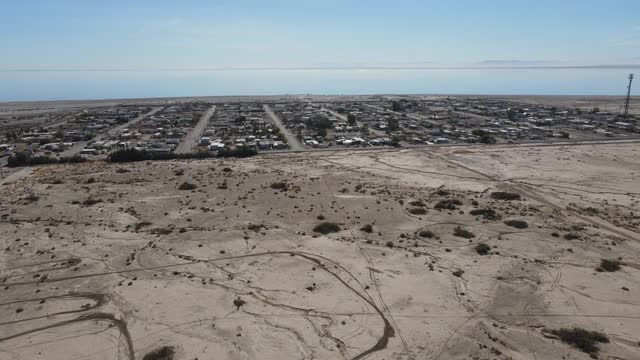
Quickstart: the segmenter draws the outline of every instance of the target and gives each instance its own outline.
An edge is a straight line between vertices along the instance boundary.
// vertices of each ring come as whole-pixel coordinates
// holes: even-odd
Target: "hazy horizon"
[[[245,0],[241,1],[166,0],[110,1],[63,0],[59,1],[25,0],[5,4],[0,15],[0,42],[3,52],[0,62],[0,101],[51,100],[181,96],[248,95],[288,93],[433,93],[577,95],[621,95],[625,94],[627,73],[640,72],[640,2],[628,0],[603,1],[499,0],[485,3],[469,0],[450,2],[409,0],[385,1],[330,0],[319,2]]]

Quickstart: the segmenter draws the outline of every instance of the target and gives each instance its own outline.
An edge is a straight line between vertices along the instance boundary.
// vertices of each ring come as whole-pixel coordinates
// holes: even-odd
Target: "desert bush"
[[[452,271],[452,275],[456,276],[457,277],[461,277],[464,273],[464,271],[462,270],[457,270],[453,272]]]
[[[600,213],[600,210],[594,207],[585,207],[587,208],[582,208],[582,211],[587,214],[587,215],[594,216]]]
[[[490,220],[496,220],[501,216],[492,209],[474,209],[469,212],[469,214],[476,216],[481,216],[485,219]]]
[[[288,188],[288,184],[285,182],[275,182],[270,185],[270,187],[273,189],[284,190]]]
[[[575,240],[580,238],[580,237],[577,233],[573,232],[571,232],[564,235],[564,239],[569,240]]]
[[[426,209],[417,207],[418,208],[414,208],[408,209],[408,212],[414,215],[423,215],[427,213],[427,211]]]
[[[32,202],[36,202],[38,201],[40,197],[34,193],[32,192],[25,197],[24,198],[25,201],[30,203]]]
[[[152,234],[163,235],[168,235],[172,233],[174,231],[170,228],[155,228],[148,231]]]
[[[459,237],[465,238],[468,239],[473,238],[476,236],[471,231],[461,228],[463,227],[457,226],[454,230],[453,235]]]
[[[170,346],[165,346],[158,348],[146,354],[143,358],[143,360],[173,360],[175,355],[175,352],[174,347]]]
[[[523,229],[528,228],[528,224],[526,221],[522,220],[508,220],[504,222],[504,223],[509,226],[512,227],[519,229]]]
[[[262,224],[249,224],[246,229],[257,232],[261,230],[261,229],[266,226]]]
[[[483,243],[479,243],[474,249],[479,255],[488,255],[491,249],[492,248],[488,245]]]
[[[341,229],[339,225],[335,223],[331,222],[324,222],[317,225],[313,228],[313,231],[318,233],[327,234],[341,231]]]
[[[579,328],[575,328],[571,329],[560,329],[552,330],[551,333],[557,336],[561,341],[589,354],[597,354],[599,350],[598,343],[609,343],[608,337],[604,334],[599,332],[586,330]]]
[[[617,271],[621,269],[621,261],[616,259],[601,259],[601,261],[600,266],[596,268],[597,271],[604,272],[613,272]]]
[[[408,203],[412,206],[419,207],[423,207],[427,205],[421,200],[415,200]]]
[[[367,224],[363,226],[360,230],[367,233],[371,233],[373,232],[373,228],[372,225],[368,224]]]
[[[521,196],[520,195],[516,193],[502,192],[491,192],[491,197],[497,200],[505,200],[509,201],[514,200],[520,200]]]
[[[100,203],[103,201],[100,199],[98,199],[90,197],[84,201],[83,201],[82,205],[85,206],[92,206],[96,204]]]
[[[137,231],[141,230],[144,227],[152,225],[150,222],[142,221],[144,222],[139,222],[135,224],[134,229]]]
[[[394,243],[391,241],[387,241],[385,244],[385,246],[389,247],[387,248],[392,248],[394,247]]]
[[[453,210],[457,209],[457,205],[462,205],[461,201],[457,199],[447,199],[439,201],[435,206],[435,209],[439,209],[440,210],[444,209]]]
[[[428,230],[423,230],[418,233],[418,234],[420,237],[427,238],[433,238],[435,235],[432,231]]]
[[[191,183],[185,182],[184,182],[177,188],[180,190],[193,190],[197,188],[197,185]]]

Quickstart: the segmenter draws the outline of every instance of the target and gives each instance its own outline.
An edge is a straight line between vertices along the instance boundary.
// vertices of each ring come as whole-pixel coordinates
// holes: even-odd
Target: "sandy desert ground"
[[[606,334],[610,342],[598,344],[600,359],[640,359],[640,147],[637,143],[564,146],[490,146],[341,151],[262,155],[250,159],[149,162],[118,165],[100,162],[26,169],[13,174],[0,185],[0,359],[141,359],[152,350],[172,346],[177,359],[590,359],[590,355],[559,340],[552,330],[577,327]],[[621,259],[621,268],[616,272],[596,271],[603,259]],[[338,224],[341,231],[325,234],[312,230],[323,221]],[[496,199],[495,191],[520,195],[520,200]]]

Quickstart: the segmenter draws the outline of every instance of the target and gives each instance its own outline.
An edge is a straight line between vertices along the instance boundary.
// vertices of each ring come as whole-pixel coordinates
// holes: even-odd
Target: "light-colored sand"
[[[588,355],[553,338],[547,330],[573,326],[606,333],[612,342],[600,345],[600,358],[640,359],[640,237],[638,213],[640,209],[640,148],[635,144],[569,146],[461,147],[277,154],[238,160],[207,160],[113,165],[101,163],[43,167],[15,173],[0,186],[0,282],[0,359],[138,359],[159,346],[175,346],[176,359],[589,359]],[[320,214],[343,230],[326,236],[312,233]],[[623,258],[620,272],[595,272],[601,259]],[[521,194],[523,201],[498,201],[490,197],[495,190]],[[487,220],[468,214],[474,209],[494,209],[501,219]],[[439,200],[457,199],[463,203],[454,210],[434,210]],[[452,235],[457,225],[476,234],[471,240]],[[529,228],[517,229],[503,224],[508,219],[526,220]],[[480,242],[491,246],[491,254],[482,257],[474,249]],[[421,206],[415,200],[425,203],[425,215],[413,215],[407,210]],[[177,190],[184,181],[198,186],[194,191]],[[286,182],[286,190],[271,188],[276,182]],[[418,235],[423,230],[433,231],[433,238]],[[366,223],[373,226],[371,234],[361,230]],[[575,233],[580,239],[565,240],[567,233]]]

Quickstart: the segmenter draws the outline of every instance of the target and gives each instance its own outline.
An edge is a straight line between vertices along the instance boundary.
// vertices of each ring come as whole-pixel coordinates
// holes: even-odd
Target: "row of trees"
[[[225,148],[215,152],[207,151],[199,151],[191,153],[180,154],[174,153],[156,153],[132,149],[125,149],[114,152],[108,156],[107,161],[115,163],[120,163],[137,162],[151,160],[193,159],[218,158],[227,158],[231,157],[240,158],[245,158],[253,156],[257,154],[257,149],[242,146],[231,149],[232,148]]]
[[[46,156],[33,156],[26,152],[17,152],[8,158],[7,166],[9,167],[32,166],[50,164],[57,164],[80,163],[85,162],[88,160],[81,156],[77,155],[69,157],[62,157],[58,158]]]

